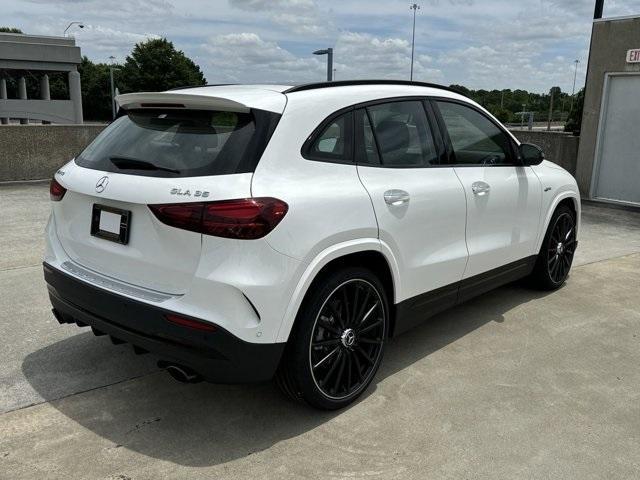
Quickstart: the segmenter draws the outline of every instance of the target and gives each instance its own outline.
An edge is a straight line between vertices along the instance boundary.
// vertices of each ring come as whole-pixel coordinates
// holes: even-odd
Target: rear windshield
[[[274,113],[258,110],[246,113],[219,111],[187,110],[153,110],[131,110],[109,125],[76,159],[77,165],[98,170],[139,175],[165,177],[185,177],[253,172],[275,127],[280,116]]]

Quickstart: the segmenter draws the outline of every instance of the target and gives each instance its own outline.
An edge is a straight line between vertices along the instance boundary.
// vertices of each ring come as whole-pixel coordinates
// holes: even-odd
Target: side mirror
[[[541,148],[536,145],[532,144],[523,143],[519,145],[518,150],[520,159],[523,165],[527,166],[536,165],[540,164],[545,158],[544,153]]]

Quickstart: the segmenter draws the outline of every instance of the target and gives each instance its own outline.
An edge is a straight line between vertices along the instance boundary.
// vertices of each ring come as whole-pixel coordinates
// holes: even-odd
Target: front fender
[[[540,249],[552,217],[558,205],[567,198],[571,198],[573,201],[576,208],[576,239],[578,238],[581,226],[581,204],[579,195],[573,190],[571,185],[567,185],[556,194],[549,204],[544,214],[545,216],[544,220],[542,224],[543,227],[539,233],[536,245],[536,252],[539,252]]]

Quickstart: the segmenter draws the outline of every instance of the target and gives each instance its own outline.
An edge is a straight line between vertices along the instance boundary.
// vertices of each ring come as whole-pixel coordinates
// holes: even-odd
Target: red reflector
[[[264,198],[252,198],[211,202],[156,205],[149,205],[150,209],[161,222],[171,226],[214,236],[237,239],[257,239],[265,236],[275,228],[288,211],[288,205],[283,201],[273,198],[266,197]]]
[[[67,190],[53,177],[50,183],[50,197],[51,201],[61,201],[64,196]]]
[[[179,326],[185,327],[197,330],[208,331],[214,331],[216,330],[215,326],[206,322],[196,320],[184,317],[174,314],[166,314],[165,317],[169,322]]]

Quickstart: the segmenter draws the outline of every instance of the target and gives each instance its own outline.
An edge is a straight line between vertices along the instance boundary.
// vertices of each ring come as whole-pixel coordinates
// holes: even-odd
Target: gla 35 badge
[[[208,197],[210,192],[206,191],[194,190],[193,195],[190,189],[183,190],[180,188],[173,188],[169,191],[171,195],[200,197],[204,198]]]

